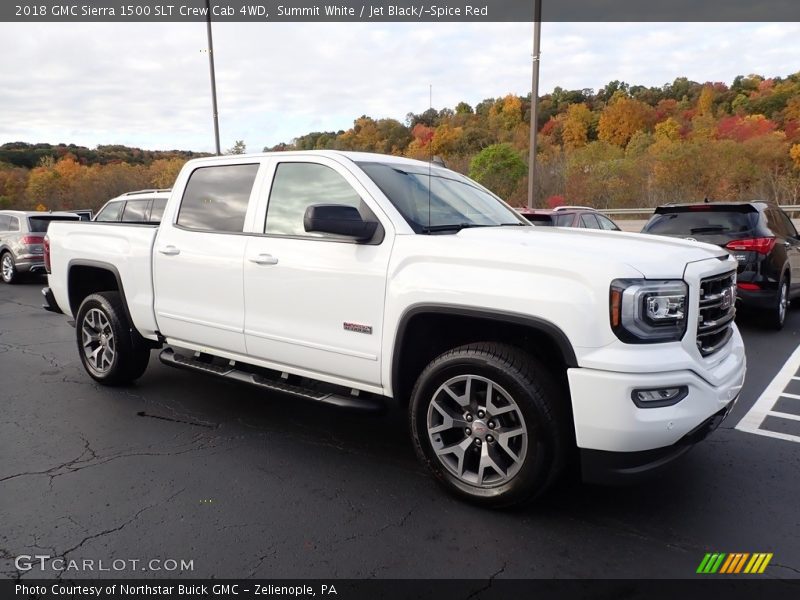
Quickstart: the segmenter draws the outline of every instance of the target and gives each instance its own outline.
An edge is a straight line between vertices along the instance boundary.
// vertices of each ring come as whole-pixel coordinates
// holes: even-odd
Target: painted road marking
[[[790,402],[800,402],[800,395],[786,392],[787,388],[794,381],[800,381],[800,347],[799,345],[775,377],[765,389],[745,416],[740,420],[735,429],[746,432],[778,439],[800,443],[800,435],[794,435],[773,430],[769,428],[763,428],[766,418],[779,419],[791,423],[800,420],[800,416],[775,409],[778,402],[783,398]]]

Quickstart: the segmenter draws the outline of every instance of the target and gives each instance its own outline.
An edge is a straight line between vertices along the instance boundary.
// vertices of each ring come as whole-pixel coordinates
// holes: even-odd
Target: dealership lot
[[[164,367],[153,353],[148,371],[135,387],[111,389],[94,384],[79,363],[72,330],[64,317],[41,311],[41,279],[14,286],[0,285],[0,522],[0,570],[4,576],[53,577],[61,573],[50,568],[20,572],[15,566],[15,557],[41,555],[64,558],[63,565],[91,559],[91,569],[67,572],[64,576],[219,577],[692,577],[706,552],[767,552],[775,554],[764,576],[800,578],[800,515],[800,435],[793,436],[800,405],[800,365],[789,362],[800,341],[800,310],[791,310],[785,330],[775,334],[745,320],[741,325],[749,357],[748,377],[740,401],[719,430],[658,479],[632,487],[612,488],[585,486],[568,479],[545,501],[521,511],[493,512],[468,506],[445,495],[416,461],[399,407],[379,416],[348,413]],[[777,426],[769,413],[757,422],[759,409],[789,415]],[[100,561],[108,568],[114,560],[121,570],[98,571]],[[787,429],[782,437],[762,434],[780,427]],[[171,570],[183,561],[193,568]]]

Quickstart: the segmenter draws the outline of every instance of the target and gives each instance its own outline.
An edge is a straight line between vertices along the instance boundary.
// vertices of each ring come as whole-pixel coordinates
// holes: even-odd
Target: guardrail
[[[628,208],[606,209],[598,209],[598,211],[604,214],[612,216],[613,215],[627,215],[648,214],[652,214],[655,210],[655,208],[651,207],[649,208]],[[780,205],[780,208],[789,214],[800,213],[800,205]]]

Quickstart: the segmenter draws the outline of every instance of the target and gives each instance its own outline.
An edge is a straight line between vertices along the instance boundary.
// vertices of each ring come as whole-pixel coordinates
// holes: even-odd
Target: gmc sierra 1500
[[[189,161],[178,176],[160,224],[51,223],[46,246],[50,305],[75,319],[79,355],[90,377],[106,385],[127,384],[144,373],[152,348],[160,348],[163,363],[232,379],[297,397],[360,408],[391,398],[407,404],[412,438],[419,457],[450,491],[481,504],[503,506],[528,501],[546,491],[577,447],[585,479],[606,480],[652,470],[681,454],[718,425],[738,397],[745,374],[744,346],[734,322],[737,263],[723,249],[704,244],[616,232],[534,227],[477,182],[435,165],[392,156],[326,151],[213,157]]]

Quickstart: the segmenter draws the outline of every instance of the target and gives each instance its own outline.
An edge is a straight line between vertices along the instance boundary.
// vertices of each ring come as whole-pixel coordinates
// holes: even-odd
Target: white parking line
[[[792,420],[800,420],[800,416],[773,410],[779,398],[786,398],[800,402],[800,395],[785,392],[786,387],[794,380],[799,381],[798,369],[800,369],[800,347],[799,345],[775,377],[765,389],[745,416],[740,420],[734,429],[755,434],[800,443],[800,436],[787,434],[773,431],[762,428],[765,418],[770,417]]]

